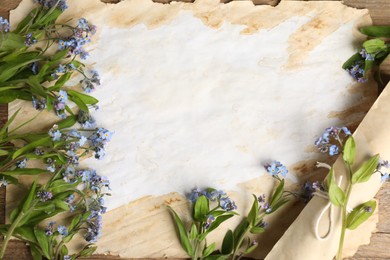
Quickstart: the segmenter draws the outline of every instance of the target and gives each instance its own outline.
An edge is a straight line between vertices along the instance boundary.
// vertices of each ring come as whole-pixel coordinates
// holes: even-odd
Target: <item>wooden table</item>
[[[347,260],[381,260],[390,259],[390,251],[389,247],[390,243],[390,182],[386,182],[376,196],[379,201],[379,222],[377,226],[377,231],[372,235],[370,244],[365,246],[361,246],[356,254]],[[352,7],[369,9],[374,24],[381,25],[385,24],[390,25],[390,0],[343,0],[344,4]],[[18,260],[31,259],[28,248],[22,243],[18,241],[12,241],[9,245],[4,259],[14,259]],[[21,0],[0,0],[0,16],[8,18],[9,11],[15,8]],[[4,224],[5,218],[5,189],[0,187],[0,222]],[[382,65],[382,74],[386,82],[390,81],[390,61]],[[0,124],[6,122],[8,115],[8,110],[6,105],[0,105]],[[280,1],[276,0],[252,0],[256,4],[268,4],[275,5]],[[118,257],[110,256],[95,256],[88,259],[119,259]],[[118,2],[118,0],[102,0],[105,2]],[[159,0],[155,2],[162,2],[166,3],[171,0]],[[220,0],[223,2],[229,2],[229,0]],[[185,0],[184,1],[189,2],[192,0]]]

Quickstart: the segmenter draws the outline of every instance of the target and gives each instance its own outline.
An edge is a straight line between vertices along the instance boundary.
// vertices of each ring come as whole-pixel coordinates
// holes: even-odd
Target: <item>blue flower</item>
[[[390,178],[389,173],[385,173],[381,175],[381,182],[385,182],[386,181]]]
[[[351,135],[351,134],[350,130],[346,127],[335,127],[331,126],[333,127],[328,127],[322,135],[317,139],[316,140],[314,144],[317,146],[320,151],[320,152],[325,153],[329,152],[329,155],[333,156],[339,153],[339,149],[338,145],[340,144],[342,140],[341,135],[343,133],[345,137]],[[333,140],[336,144],[331,144]]]
[[[8,20],[0,16],[0,32],[8,32],[10,29],[10,25]]]
[[[191,193],[188,195],[188,199],[193,203],[195,203],[198,199],[200,196],[205,195],[206,195],[206,192],[205,191],[198,188],[194,188],[196,189],[193,189]]]
[[[32,104],[34,109],[41,111],[45,109],[46,107],[46,99],[38,99],[33,96],[32,97]]]
[[[208,199],[212,201],[215,201],[221,198],[222,197],[226,196],[226,193],[224,191],[220,190],[218,190],[212,189],[211,191],[207,191],[206,194],[205,194]]]
[[[331,145],[329,148],[329,155],[334,156],[332,155],[337,155],[339,153],[339,149],[338,146],[334,145]]]
[[[234,201],[227,197],[223,198],[220,199],[220,204],[221,208],[227,211],[231,211],[237,209],[237,207]]]
[[[51,221],[47,224],[49,225],[45,228],[45,232],[46,236],[50,236],[53,235],[53,227],[55,223],[56,222]]]
[[[371,54],[367,53],[366,49],[364,48],[363,48],[360,53],[361,57],[368,61],[372,61],[375,60],[375,56]]]
[[[365,77],[365,71],[363,67],[365,62],[359,61],[356,63],[351,67],[346,69],[353,78],[359,82],[362,83],[366,82],[367,80]]]
[[[63,260],[70,260],[73,258],[69,255],[65,255],[63,258]]]
[[[81,136],[78,142],[79,145],[82,146],[86,143],[88,139],[84,136]]]
[[[42,190],[37,192],[37,196],[40,200],[41,202],[45,202],[51,199],[52,199],[53,195],[51,192]]]
[[[68,8],[67,3],[66,5],[66,0],[34,0],[34,3],[36,3],[40,4],[43,8],[47,9],[51,9],[51,8],[55,7],[60,10],[63,11]]]
[[[52,139],[52,141],[60,141],[62,134],[58,129],[58,125],[55,124],[49,131],[48,133],[49,135]]]
[[[64,237],[68,235],[68,232],[66,227],[62,225],[60,225],[57,227],[57,231],[58,231],[60,235]]]
[[[207,219],[205,224],[204,225],[204,229],[208,229],[211,225],[215,219],[215,217],[211,214],[210,214]]]
[[[283,176],[283,177],[287,177],[286,176],[288,172],[287,167],[282,164],[278,161],[274,161],[272,164],[268,165],[265,166],[266,169],[268,173],[272,176],[277,176],[279,174]]]
[[[99,160],[101,160],[105,157],[106,153],[103,147],[95,147],[94,151],[95,153],[95,158]]]
[[[25,158],[16,162],[16,167],[19,168],[24,168],[26,167],[27,159]]]
[[[58,101],[64,103],[66,103],[67,99],[68,101],[68,96],[66,91],[62,90],[59,91]]]
[[[4,186],[5,188],[8,184],[8,183],[6,179],[4,178],[6,177],[2,177],[2,179],[0,181],[0,187]]]
[[[25,45],[29,47],[36,43],[37,43],[37,39],[33,37],[32,33],[28,33],[25,38]]]
[[[77,118],[78,123],[80,123],[84,129],[91,129],[95,127],[96,125],[96,121],[90,114],[90,113],[80,110],[78,116],[78,120]]]

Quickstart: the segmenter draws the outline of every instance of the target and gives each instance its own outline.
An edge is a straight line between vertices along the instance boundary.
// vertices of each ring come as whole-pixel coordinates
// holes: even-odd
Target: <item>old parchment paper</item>
[[[241,213],[246,213],[251,203],[251,193],[270,193],[273,183],[272,179],[265,175],[261,164],[277,158],[290,167],[290,182],[296,183],[303,173],[308,174],[315,161],[321,157],[314,152],[312,144],[315,137],[330,125],[355,125],[360,121],[375,99],[375,84],[356,84],[339,66],[356,50],[353,43],[362,39],[355,27],[371,23],[366,11],[347,7],[338,2],[281,2],[277,7],[255,6],[250,2],[236,2],[221,4],[216,0],[200,0],[192,4],[174,2],[169,5],[156,4],[150,1],[127,0],[115,5],[107,5],[95,0],[78,1],[72,0],[62,19],[85,17],[99,27],[98,34],[90,48],[91,56],[90,62],[102,73],[103,86],[94,94],[101,102],[101,110],[94,114],[102,126],[115,131],[115,136],[108,150],[108,157],[100,162],[86,160],[84,164],[96,168],[100,174],[110,176],[114,193],[108,204],[111,210],[105,215],[104,234],[99,243],[99,252],[118,254],[125,257],[185,257],[178,243],[172,222],[165,205],[172,205],[182,216],[188,215],[188,204],[182,194],[196,186],[212,186],[228,190],[239,206]],[[263,258],[303,205],[291,205],[274,216],[289,216],[270,221],[272,228],[260,241],[262,245],[254,255]],[[15,24],[32,7],[32,1],[25,0],[11,16],[11,23]],[[57,119],[44,112],[30,129],[45,129]],[[25,118],[35,113],[29,105],[18,102],[10,106],[11,111],[22,105]],[[16,190],[8,189],[8,205],[12,206]],[[235,226],[238,220],[227,223],[222,229]],[[375,224],[365,227],[366,238]],[[224,235],[221,231],[211,239],[219,239]]]

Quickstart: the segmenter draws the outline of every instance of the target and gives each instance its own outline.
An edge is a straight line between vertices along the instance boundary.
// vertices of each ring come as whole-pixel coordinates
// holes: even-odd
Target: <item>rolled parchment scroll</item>
[[[314,197],[300,214],[293,224],[289,228],[267,256],[265,260],[304,260],[302,259],[330,260],[334,257],[337,251],[341,229],[341,208],[334,207],[333,230],[325,240],[320,240],[315,237],[315,223],[320,213],[328,201],[318,197]],[[355,163],[357,166],[366,159],[378,153],[383,159],[390,158],[390,137],[388,129],[390,128],[390,89],[389,84],[374,104],[353,135],[355,139],[357,148],[357,159]],[[380,173],[375,173],[368,182],[354,185],[352,190],[348,207],[353,208],[360,204],[372,199],[381,187],[381,182]],[[350,256],[365,239],[365,243],[369,243],[370,231],[375,227],[375,223],[369,221],[353,231],[347,230],[345,241],[345,256]],[[334,166],[335,174],[337,179],[347,173],[341,157],[339,157]],[[320,233],[326,234],[330,221],[328,214],[324,214],[322,221],[320,223]],[[345,187],[345,183],[340,186]]]

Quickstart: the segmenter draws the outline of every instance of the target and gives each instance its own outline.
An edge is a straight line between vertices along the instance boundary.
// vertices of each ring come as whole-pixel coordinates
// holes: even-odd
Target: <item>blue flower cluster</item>
[[[48,237],[49,236],[53,235],[54,230],[53,227],[55,224],[55,222],[51,221],[47,224],[49,225],[45,228],[45,233]]]
[[[99,86],[101,84],[100,81],[100,77],[99,73],[95,70],[91,70],[90,72],[91,76],[90,77],[84,76],[86,77],[82,80],[80,82],[84,91],[87,93],[89,93],[95,90],[95,85]]]
[[[61,10],[62,11],[66,10],[68,7],[66,1],[67,0],[34,0],[34,3],[39,3],[42,7],[46,9],[57,8]]]
[[[59,40],[58,45],[60,50],[68,49],[69,50],[69,54],[79,55],[81,59],[86,59],[89,54],[84,50],[83,46],[91,41],[90,36],[95,34],[96,32],[96,26],[93,25],[89,23],[86,19],[82,18],[80,19],[79,19],[77,27],[74,27],[72,36],[68,38]]]
[[[54,101],[53,106],[58,117],[62,119],[68,118],[67,117],[67,115],[65,111],[68,99],[68,96],[66,91],[62,90],[60,90],[56,101]]]
[[[206,229],[210,228],[211,224],[214,222],[215,218],[212,214],[210,214],[207,219],[204,225],[204,229]]]
[[[10,29],[10,25],[8,20],[0,16],[0,32],[8,32]]]
[[[342,146],[342,140],[341,136],[342,132],[345,136],[350,136],[351,134],[350,130],[346,127],[332,127],[334,126],[327,128],[324,133],[320,137],[316,139],[315,143],[314,143],[322,153],[329,153],[330,156],[337,155],[339,152],[339,146]],[[332,144],[331,141],[336,141],[336,144]]]
[[[206,196],[207,199],[211,201],[218,201],[222,209],[226,210],[227,211],[231,211],[237,209],[237,207],[234,201],[229,198],[225,192],[221,190],[217,190],[209,188],[204,190],[198,189],[200,188],[196,188],[192,190],[192,192],[188,195],[188,199],[193,203],[197,201],[200,196]]]
[[[96,120],[90,115],[91,114],[82,110],[80,110],[78,115],[78,119],[77,120],[80,125],[85,129],[91,129],[96,127]]]
[[[282,177],[286,177],[288,172],[287,168],[280,162],[275,160],[273,163],[269,164],[264,166],[267,171],[271,176],[275,176],[275,177],[279,175],[279,173]]]
[[[42,98],[37,98],[33,96],[32,97],[32,104],[34,109],[41,111],[45,109],[46,107],[46,99]]]
[[[348,68],[346,69],[352,77],[356,80],[361,83],[365,83],[367,80],[365,77],[364,62],[358,62],[350,68]]]
[[[263,195],[260,195],[257,199],[259,203],[259,207],[262,209],[264,209],[266,213],[270,213],[272,210],[272,209],[269,204],[266,200],[266,198],[265,194],[261,194]]]
[[[52,141],[60,141],[62,134],[58,129],[58,125],[56,124],[54,125],[53,126],[50,130],[49,129],[48,135],[51,137]]]
[[[88,207],[90,214],[87,220],[87,232],[84,239],[88,242],[96,242],[99,237],[101,233],[102,225],[102,216],[106,211],[107,209],[104,205],[104,200],[100,192],[104,189],[110,189],[109,185],[109,181],[106,177],[98,175],[94,170],[88,169],[78,171],[78,175],[82,176],[82,179],[86,186],[86,190],[97,195],[97,198],[91,198],[91,201]]]
[[[53,198],[53,194],[51,192],[43,190],[37,192],[37,196],[40,200],[41,202],[45,202],[52,199]]]
[[[37,43],[37,39],[35,37],[34,38],[32,33],[28,33],[25,38],[25,45],[28,47],[32,46],[33,44]]]
[[[110,141],[113,134],[113,133],[104,128],[97,128],[96,132],[93,133],[89,138],[92,143],[93,147],[94,145],[95,158],[100,160],[100,159],[104,158],[105,154],[105,145]]]
[[[364,68],[365,64],[365,61],[374,61],[375,59],[375,55],[367,53],[366,49],[363,48],[359,53],[363,60],[356,61],[354,65],[353,65],[349,68],[346,69],[352,77],[356,80],[361,83],[363,83],[367,81],[367,79],[365,76],[365,72]]]

